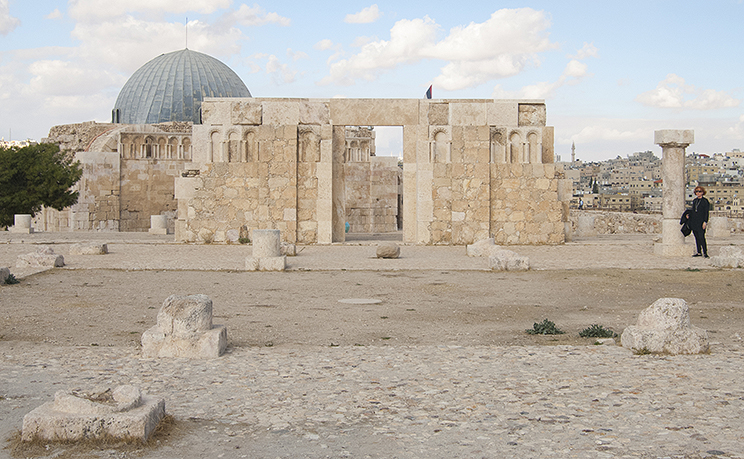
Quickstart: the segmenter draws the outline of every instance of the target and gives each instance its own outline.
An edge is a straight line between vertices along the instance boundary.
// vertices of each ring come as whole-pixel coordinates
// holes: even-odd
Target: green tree
[[[599,193],[599,186],[597,181],[595,179],[592,189],[592,193],[597,194]]]
[[[0,227],[14,225],[14,214],[29,214],[34,215],[40,211],[42,206],[51,207],[60,210],[77,202],[79,192],[71,191],[71,187],[82,177],[82,170],[79,162],[74,162],[61,153],[58,146],[53,144],[39,144],[23,147],[0,148]]]

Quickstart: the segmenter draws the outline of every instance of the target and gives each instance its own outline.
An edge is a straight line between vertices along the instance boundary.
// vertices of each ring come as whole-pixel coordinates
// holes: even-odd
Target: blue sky
[[[696,141],[688,150],[708,154],[744,148],[744,50],[744,6],[741,0],[674,1],[536,1],[530,2],[438,1],[420,2],[356,1],[296,2],[280,1],[248,3],[230,0],[0,0],[0,137],[41,139],[53,125],[93,120],[107,123],[119,90],[136,69],[158,55],[186,47],[186,21],[188,17],[188,48],[219,58],[237,72],[255,97],[327,97],[421,98],[431,84],[434,98],[533,98],[546,100],[549,125],[555,126],[555,152],[568,160],[572,142],[576,142],[577,158],[587,161],[602,160],[645,150],[662,151],[653,142],[654,129],[694,129]],[[380,138],[379,150],[390,140]]]

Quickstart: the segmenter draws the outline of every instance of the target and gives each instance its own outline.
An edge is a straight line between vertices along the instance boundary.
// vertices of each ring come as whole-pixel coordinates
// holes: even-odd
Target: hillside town
[[[575,159],[575,147],[573,147],[572,160],[565,162],[557,161],[564,169],[565,177],[573,181],[573,195],[570,207],[578,209],[600,209],[617,211],[652,212],[661,212],[663,199],[662,160],[651,151],[638,152],[628,155],[626,159],[618,156],[614,159],[598,162],[585,162]],[[707,196],[715,212],[721,212],[733,217],[740,216],[744,213],[744,152],[734,148],[731,152],[711,154],[687,153],[685,166],[686,178],[686,200],[688,205],[694,198],[693,189],[699,184],[707,189]]]

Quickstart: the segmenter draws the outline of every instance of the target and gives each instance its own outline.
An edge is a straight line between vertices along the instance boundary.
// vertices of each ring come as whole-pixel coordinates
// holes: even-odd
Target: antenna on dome
[[[185,32],[185,44],[186,44],[185,48],[188,49],[188,17],[186,17]]]

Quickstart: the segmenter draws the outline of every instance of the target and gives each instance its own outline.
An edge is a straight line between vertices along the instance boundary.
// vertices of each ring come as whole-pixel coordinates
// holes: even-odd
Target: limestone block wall
[[[494,235],[500,244],[558,244],[563,242],[567,215],[553,161],[553,129],[545,125],[546,113],[543,101],[502,100],[348,99],[251,99],[206,99],[202,106],[202,125],[193,126],[193,162],[185,169],[199,171],[197,176],[178,179],[179,218],[175,239],[183,241],[223,241],[230,229],[281,229],[284,241],[321,244],[344,241],[344,223],[350,219],[351,231],[379,231],[378,220],[395,225],[385,209],[396,205],[397,185],[384,170],[355,164],[367,155],[347,155],[345,131],[348,126],[403,126],[403,241],[421,244],[468,244]],[[245,197],[251,204],[235,202]]]
[[[558,198],[560,178],[556,174],[555,164],[492,164],[491,169],[491,193],[492,197],[491,216],[491,232],[497,244],[510,245],[525,245],[558,244],[565,242],[563,215],[563,204]]]
[[[345,162],[346,193],[346,220],[349,224],[351,233],[397,232],[398,198],[398,179],[400,172],[398,165],[398,159],[394,157],[374,157],[369,158],[369,162]]]
[[[174,197],[175,177],[180,176],[185,164],[185,160],[121,159],[121,168],[120,177],[113,177],[112,181],[119,185],[118,196],[114,195],[110,197],[111,205],[107,207],[100,203],[96,205],[96,213],[91,220],[96,224],[109,214],[115,216],[118,209],[119,217],[119,231],[141,232],[150,230],[150,215],[166,215],[168,219],[169,232],[174,230],[174,223],[177,213],[177,202]],[[103,209],[110,209],[110,213],[104,213]]]

